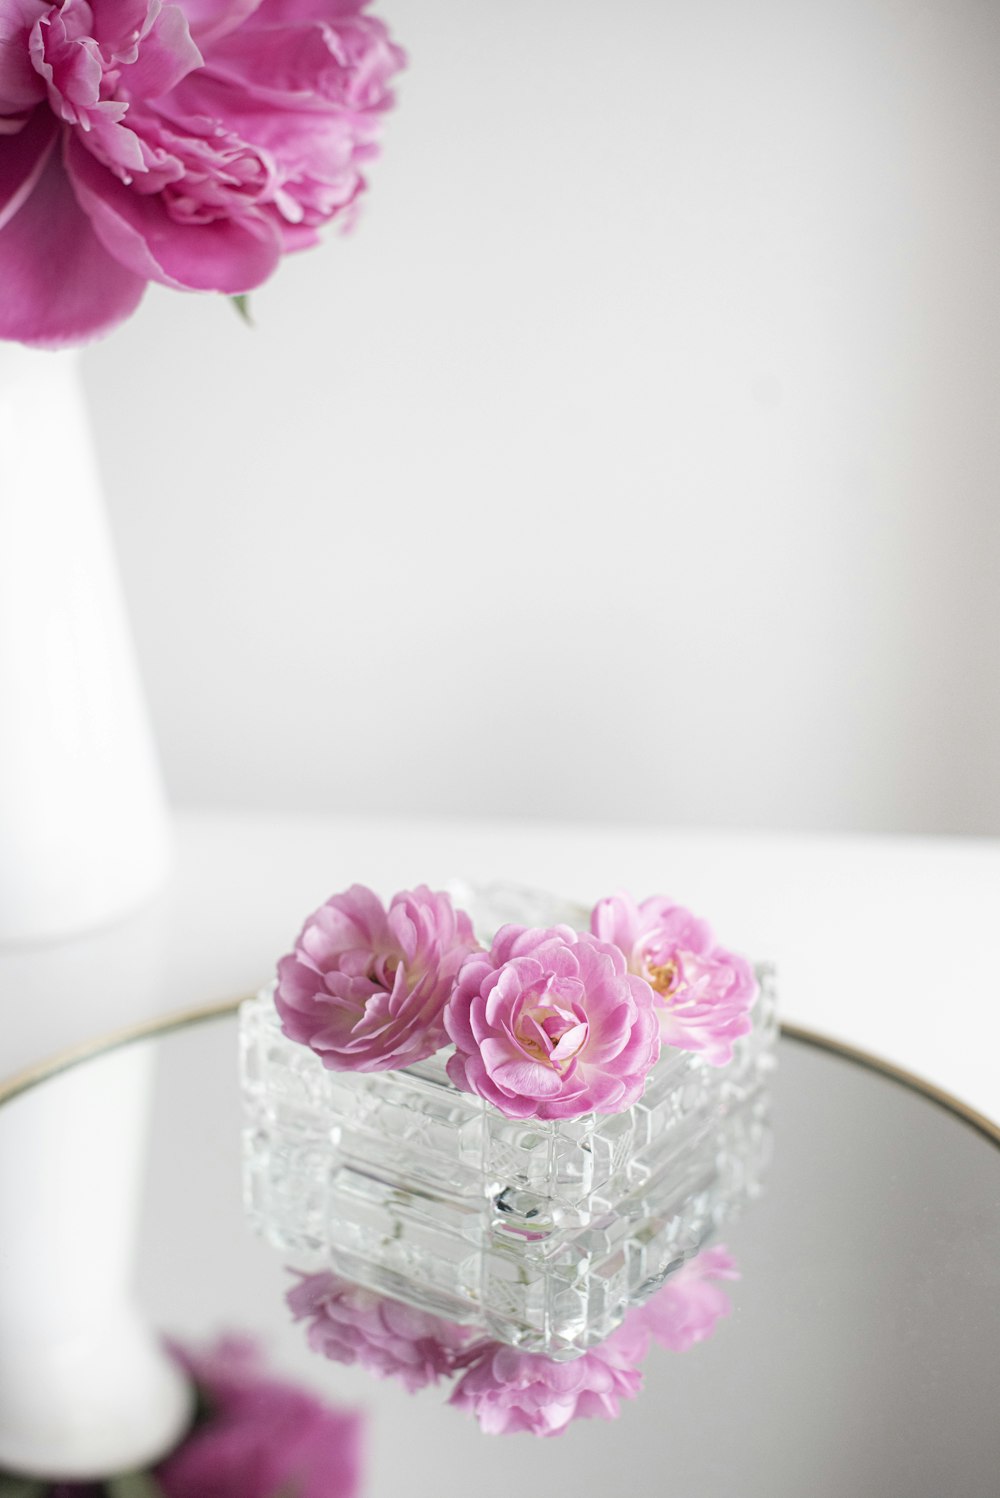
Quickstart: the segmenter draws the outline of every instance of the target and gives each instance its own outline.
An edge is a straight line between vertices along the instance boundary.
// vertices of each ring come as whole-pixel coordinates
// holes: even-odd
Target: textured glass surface
[[[516,1121],[450,1084],[441,1054],[403,1071],[364,1074],[327,1071],[311,1050],[282,1036],[270,988],[242,1006],[240,1021],[246,1206],[255,1228],[298,1268],[325,1268],[460,1321],[484,1325],[499,1339],[530,1350],[569,1357],[609,1335],[630,1305],[650,1294],[757,1191],[769,1148],[767,1076],[774,1060],[777,1031],[773,973],[762,968],[753,1031],[738,1042],[731,1064],[716,1069],[693,1054],[665,1051],[639,1102],[621,1115],[588,1115],[572,1121]],[[502,919],[546,921],[581,918],[544,898],[507,890],[478,901],[475,913],[486,934]]]

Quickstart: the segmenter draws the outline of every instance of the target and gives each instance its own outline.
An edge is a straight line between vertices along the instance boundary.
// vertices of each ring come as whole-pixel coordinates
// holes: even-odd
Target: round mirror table
[[[360,1416],[343,1424],[353,1444],[351,1476],[332,1459],[329,1480],[303,1484],[303,1498],[339,1498],[349,1490],[370,1498],[508,1498],[512,1493],[560,1498],[621,1492],[635,1498],[843,1498],[845,1494],[908,1498],[986,1498],[1000,1487],[1000,1141],[992,1126],[916,1082],[799,1032],[783,1034],[772,1090],[773,1152],[761,1192],[723,1232],[712,1251],[724,1269],[685,1324],[643,1346],[633,1368],[619,1367],[619,1417],[566,1420],[556,1438],[483,1433],[474,1410],[447,1402],[459,1376],[438,1380],[429,1369],[376,1379],[361,1358],[352,1365],[324,1356],[307,1314],[294,1319],[286,1296],[298,1281],[274,1248],[250,1232],[241,1196],[241,1120],[235,1016],[231,1010],[167,1029],[8,1096],[0,1107],[0,1148],[43,1116],[45,1099],[140,1054],[149,1126],[136,1130],[131,1167],[141,1184],[128,1251],[135,1300],[146,1323],[186,1347],[205,1347],[224,1333],[260,1342],[274,1376],[311,1390],[326,1404]],[[53,1227],[52,1200],[74,1190],[69,1171],[40,1185],[40,1209],[6,1198],[3,1210],[25,1241],[25,1213],[36,1218],[34,1249],[5,1262],[7,1317],[43,1324],[54,1267],[46,1233],[72,1239],[72,1258],[101,1280],[101,1218],[67,1209]],[[68,1157],[75,1148],[72,1108],[106,1108],[106,1185],[112,1191],[118,1136],[131,1130],[109,1083],[104,1102],[81,1093],[54,1110]],[[23,1340],[18,1358],[38,1361],[43,1332]],[[229,1498],[230,1489],[199,1487],[189,1479],[189,1498]],[[49,1492],[8,1476],[0,1492]],[[56,1451],[50,1475],[72,1475]],[[8,1351],[3,1379],[18,1377]]]

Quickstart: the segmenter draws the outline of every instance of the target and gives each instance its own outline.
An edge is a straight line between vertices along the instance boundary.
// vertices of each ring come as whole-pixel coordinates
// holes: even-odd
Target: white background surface
[[[258,330],[248,333],[223,301],[154,291],[132,323],[87,355],[90,389],[139,646],[172,792],[179,801],[249,807],[780,828],[1000,832],[1000,504],[998,500],[1000,8],[983,0],[707,0],[618,0],[389,0],[381,7],[412,57],[358,232],[290,261],[254,300]]]
[[[134,321],[86,355],[90,394],[146,681],[173,798],[247,813],[185,819],[172,901],[114,931],[44,953],[9,954],[3,970],[20,995],[5,1070],[125,1021],[240,992],[262,981],[312,905],[357,878],[391,890],[459,874],[509,878],[591,898],[618,886],[667,892],[711,917],[725,942],[779,963],[786,1016],[883,1053],[1000,1116],[995,939],[1000,891],[999,845],[816,836],[831,831],[1000,832],[1000,506],[997,494],[1000,10],[977,0],[715,3],[399,0],[383,7],[413,58],[358,232],[290,262],[256,299],[252,334],[222,301],[153,292]]]

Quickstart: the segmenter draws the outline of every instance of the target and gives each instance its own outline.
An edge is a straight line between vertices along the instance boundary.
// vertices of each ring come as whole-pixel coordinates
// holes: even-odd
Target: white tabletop
[[[937,1084],[993,1119],[1000,1118],[1000,979],[995,947],[1000,915],[1000,842],[876,837],[700,833],[630,827],[361,819],[186,812],[176,818],[175,874],[161,901],[103,931],[60,943],[0,952],[5,1004],[0,1080],[112,1031],[249,992],[271,976],[275,961],[291,944],[304,916],[330,893],[358,880],[386,894],[422,881],[437,887],[455,878],[506,881],[555,891],[587,902],[618,889],[670,895],[709,919],[726,945],[778,964],[783,1018],[875,1053]]]

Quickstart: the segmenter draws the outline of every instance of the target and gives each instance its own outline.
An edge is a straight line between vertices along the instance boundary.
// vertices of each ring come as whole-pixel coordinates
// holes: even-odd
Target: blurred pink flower
[[[343,1364],[356,1364],[379,1377],[397,1377],[410,1393],[434,1383],[453,1372],[457,1353],[469,1343],[471,1333],[456,1324],[347,1281],[329,1272],[301,1276],[286,1298],[295,1320],[308,1320],[307,1340],[312,1350]]]
[[[394,896],[387,910],[371,890],[356,884],[342,894],[334,895],[308,918],[292,952],[280,961],[275,999],[285,1035],[312,1048],[328,1068],[371,1071],[405,1067],[436,1052],[446,1041],[442,1013],[462,962],[477,946],[469,917],[454,908],[448,896],[421,886]]]
[[[511,925],[501,928],[489,953],[475,953],[465,962],[445,1015],[445,1026],[457,1049],[447,1066],[454,1085],[484,1097],[508,1117],[572,1118],[587,1112],[615,1113],[627,1108],[640,1096],[647,1074],[660,1053],[652,991],[643,979],[628,973],[622,953],[612,945],[564,926],[538,930]]]
[[[736,1280],[741,1277],[734,1259],[721,1244],[702,1252],[672,1275],[648,1302],[630,1311],[625,1323],[636,1337],[646,1334],[663,1347],[676,1352],[686,1351],[712,1334],[719,1319],[729,1314],[732,1305],[724,1290],[715,1282],[719,1280]]]
[[[174,1346],[171,1350],[197,1383],[208,1412],[171,1456],[154,1469],[154,1477],[166,1498],[275,1498],[276,1494],[295,1491],[296,1498],[354,1498],[360,1489],[362,1417],[325,1404],[309,1393],[263,1373],[254,1344],[241,1338],[224,1338],[204,1353]]]
[[[387,84],[405,60],[380,21],[364,14],[364,0],[0,0],[0,337],[53,346],[104,332],[133,311],[150,279],[174,288],[244,293],[268,278],[284,252],[316,243],[318,228],[335,217],[346,218],[364,185],[362,166],[374,153],[381,115],[393,101]]]
[[[637,1365],[646,1351],[646,1340],[624,1325],[602,1344],[572,1361],[558,1362],[544,1356],[520,1352],[494,1341],[484,1346],[454,1388],[448,1403],[473,1413],[486,1434],[510,1434],[523,1431],[538,1436],[559,1436],[573,1420],[583,1418],[618,1418],[621,1399],[635,1397],[643,1383]]]
[[[592,911],[591,931],[603,941],[614,944],[626,955],[629,971],[643,977],[655,993],[662,1043],[675,1048],[701,1052],[712,1065],[723,1065],[731,1059],[734,1040],[751,1029],[749,1013],[757,994],[757,983],[749,962],[717,945],[708,925],[687,910],[657,895],[637,904],[628,895],[620,894],[600,900]]]

